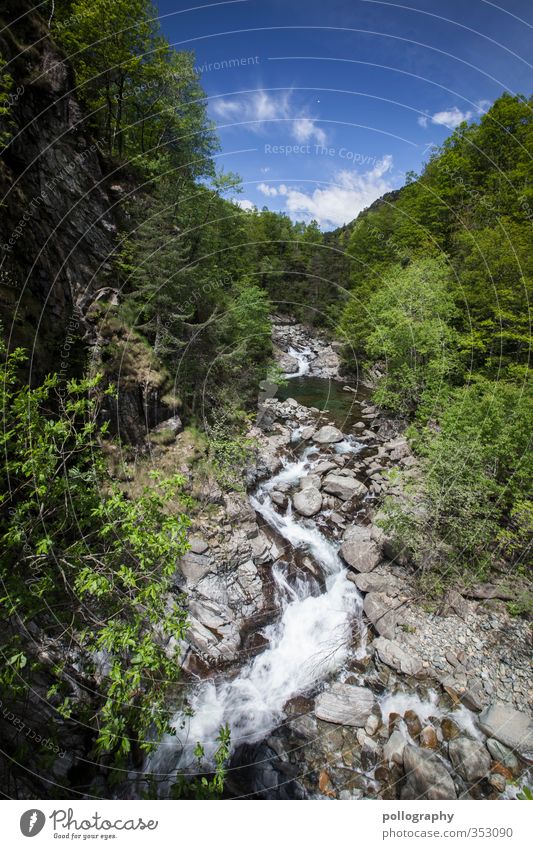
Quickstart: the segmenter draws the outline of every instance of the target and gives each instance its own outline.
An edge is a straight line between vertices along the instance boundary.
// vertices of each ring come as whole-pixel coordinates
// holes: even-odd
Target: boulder
[[[489,738],[486,743],[488,749],[493,759],[502,764],[513,772],[513,773],[519,769],[519,763],[517,758],[512,751],[497,740],[493,738]]]
[[[420,673],[423,668],[420,659],[404,650],[396,641],[381,636],[374,640],[373,644],[382,662],[401,673],[414,676]]]
[[[501,743],[513,750],[529,758],[533,750],[533,726],[527,713],[517,710],[508,704],[495,702],[486,707],[479,716],[479,725],[488,736],[493,737]]]
[[[310,517],[318,513],[322,506],[322,496],[319,490],[314,486],[309,486],[297,492],[293,496],[293,505],[295,510],[302,515],[306,517]]]
[[[310,439],[313,435],[315,429],[314,426],[310,425],[309,426],[305,426],[302,430],[301,435],[301,439],[306,441]]]
[[[343,433],[336,427],[329,425],[325,425],[315,432],[313,437],[313,441],[322,444],[331,444],[339,442],[344,439]]]
[[[209,547],[208,543],[203,539],[199,537],[192,537],[190,540],[190,551],[195,554],[204,554]]]
[[[189,550],[181,559],[180,564],[181,570],[188,583],[194,585],[198,583],[210,570],[212,566],[212,562],[210,557],[200,554],[196,554]]]
[[[389,587],[390,582],[387,576],[379,575],[373,573],[365,573],[357,574],[349,573],[348,578],[352,580],[360,591],[365,593],[385,591]]]
[[[346,501],[350,500],[353,496],[362,497],[367,493],[367,487],[362,483],[358,481],[353,477],[341,476],[337,474],[331,473],[325,477],[323,484],[323,489],[328,493],[338,496],[341,500]]]
[[[277,490],[272,490],[270,494],[271,499],[274,504],[283,509],[287,508],[288,500],[287,495]]]
[[[485,747],[481,742],[464,737],[459,737],[450,741],[448,745],[448,754],[453,765],[459,774],[469,783],[474,782],[482,778],[489,772],[491,761],[490,755]]]
[[[403,763],[406,779],[401,794],[401,799],[429,800],[456,799],[457,795],[452,777],[435,753],[407,744],[403,753]]]
[[[378,634],[390,640],[394,639],[398,618],[398,614],[396,610],[398,606],[398,602],[382,592],[369,592],[364,599],[363,607],[365,614],[376,630]]]
[[[369,527],[355,525],[348,528],[344,536],[344,541],[341,547],[340,552],[344,560],[355,570],[359,572],[370,572],[375,568],[381,559],[379,550],[375,542],[371,539]]]
[[[421,748],[435,750],[438,748],[438,738],[435,730],[432,725],[428,725],[421,729],[419,737],[420,744]]]
[[[383,749],[383,755],[385,762],[389,765],[395,763],[401,766],[403,762],[403,756],[406,743],[406,739],[400,730],[395,729],[389,738]]]
[[[371,690],[366,688],[337,682],[318,696],[315,703],[315,716],[327,722],[358,727],[364,727],[370,715],[375,704],[375,698]]]

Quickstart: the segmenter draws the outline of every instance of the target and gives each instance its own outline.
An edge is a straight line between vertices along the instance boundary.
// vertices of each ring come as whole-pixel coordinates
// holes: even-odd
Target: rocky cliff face
[[[105,174],[97,146],[88,133],[76,95],[72,70],[47,33],[45,22],[34,12],[24,15],[31,7],[30,2],[7,0],[3,5],[3,25],[18,18],[14,25],[3,30],[0,36],[0,53],[13,82],[10,99],[9,131],[12,139],[0,155],[0,189],[2,201],[0,224],[0,317],[12,347],[21,344],[33,354],[32,372],[37,378],[52,368],[67,371],[74,370],[79,352],[75,344],[87,337],[86,310],[102,288],[112,286],[110,258],[116,241],[116,200]]]

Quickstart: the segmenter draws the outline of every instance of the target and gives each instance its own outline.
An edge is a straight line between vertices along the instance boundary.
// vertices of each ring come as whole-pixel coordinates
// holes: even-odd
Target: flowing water
[[[295,484],[312,470],[316,460],[316,449],[307,448],[299,460],[286,464],[282,471],[261,486],[251,498],[252,505],[264,521],[296,549],[301,549],[311,556],[325,576],[325,591],[319,595],[313,594],[313,584],[306,580],[289,581],[282,567],[273,567],[272,574],[279,602],[280,618],[262,631],[269,642],[268,648],[242,669],[236,678],[219,682],[208,681],[199,685],[189,701],[194,715],[185,717],[180,713],[174,719],[175,735],[165,737],[149,764],[149,772],[162,774],[186,771],[195,765],[194,749],[198,741],[214,741],[221,726],[226,723],[230,726],[232,748],[264,739],[283,718],[283,707],[290,698],[309,691],[344,664],[351,649],[354,625],[359,627],[361,638],[359,654],[365,654],[361,598],[353,583],[349,581],[335,544],[325,538],[312,521],[294,517],[290,506],[284,515],[275,510],[269,493],[280,484]],[[206,744],[206,758],[211,755],[216,744]]]

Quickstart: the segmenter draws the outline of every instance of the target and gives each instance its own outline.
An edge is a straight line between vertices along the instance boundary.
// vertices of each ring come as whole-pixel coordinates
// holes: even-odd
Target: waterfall
[[[219,727],[227,722],[230,726],[232,748],[264,739],[282,721],[284,704],[292,697],[312,689],[347,660],[352,638],[352,624],[357,620],[363,635],[361,598],[354,584],[346,579],[346,571],[338,554],[336,545],[325,538],[310,520],[296,519],[289,507],[284,515],[277,512],[268,494],[279,484],[297,483],[311,469],[313,449],[306,449],[301,459],[288,464],[275,476],[259,488],[250,501],[264,520],[295,548],[303,549],[310,554],[326,576],[326,589],[322,595],[312,595],[308,581],[297,581],[290,584],[281,567],[273,566],[272,576],[280,602],[281,618],[262,630],[270,645],[242,669],[234,680],[210,681],[200,683],[190,699],[192,715],[177,714],[171,722],[177,734],[165,737],[150,759],[147,771],[162,776],[194,768],[194,748],[199,740],[204,746],[207,759],[213,754]]]
[[[286,373],[283,375],[285,379],[290,379],[303,376],[309,372],[310,366],[310,359],[313,353],[309,347],[298,349],[290,346],[287,352],[290,356],[298,361],[299,367],[297,372],[291,373]]]

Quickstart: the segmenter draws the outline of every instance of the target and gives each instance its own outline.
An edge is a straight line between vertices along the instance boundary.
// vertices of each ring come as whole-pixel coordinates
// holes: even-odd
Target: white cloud
[[[301,143],[305,143],[313,139],[320,145],[324,145],[326,141],[326,134],[321,128],[317,127],[313,119],[302,117],[304,118],[299,118],[293,122],[292,131],[294,138]]]
[[[472,112],[470,111],[463,112],[457,107],[455,106],[450,109],[435,113],[431,118],[432,123],[445,126],[450,129],[454,129],[460,125],[463,121],[469,121],[472,117]]]
[[[392,167],[392,157],[388,155],[377,163],[373,169],[362,174],[346,170],[337,173],[333,183],[323,188],[316,188],[310,193],[294,188],[284,186],[286,198],[286,210],[293,218],[307,220],[316,219],[321,226],[339,226],[352,220],[375,200],[386,192],[391,190],[392,185],[386,178]]]
[[[291,91],[272,95],[262,89],[250,94],[244,95],[240,98],[215,98],[211,101],[210,108],[213,115],[221,120],[249,124],[249,128],[255,132],[263,132],[267,122],[279,121],[288,125],[291,136],[300,143],[305,143],[314,139],[317,143],[323,145],[327,140],[326,132],[316,125],[316,119],[302,114],[301,110],[293,105]]]
[[[257,187],[258,191],[268,197],[278,196],[278,190],[274,186],[270,186],[264,183],[260,183]]]
[[[477,102],[474,107],[474,111],[469,110],[463,111],[456,106],[450,108],[436,113],[432,115],[427,114],[418,116],[417,121],[421,127],[427,128],[429,123],[444,126],[450,129],[454,129],[459,126],[462,122],[471,120],[475,114],[480,115],[485,113],[491,105],[491,101],[482,99]]]
[[[251,201],[247,199],[235,198],[233,201],[235,204],[245,211],[250,211],[254,209],[255,205]]]

